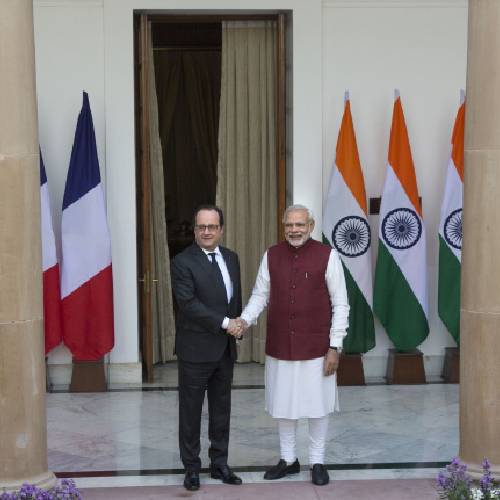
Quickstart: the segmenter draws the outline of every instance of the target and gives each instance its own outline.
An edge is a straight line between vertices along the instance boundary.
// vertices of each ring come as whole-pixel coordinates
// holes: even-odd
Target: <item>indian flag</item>
[[[379,246],[375,275],[374,298],[374,310],[392,341],[398,351],[412,351],[427,337],[429,331],[428,320],[427,272],[425,231],[411,151],[399,92],[396,90],[389,146],[387,171],[380,209]]]
[[[338,251],[343,264],[350,307],[348,334],[344,341],[343,349],[348,353],[365,353],[375,346],[374,322],[372,308],[371,238],[371,233],[367,218],[367,207],[364,180],[361,168],[350,108],[349,95],[346,91],[344,113],[337,143],[335,162],[331,174],[323,216],[323,239]]]
[[[451,158],[448,164],[446,180],[442,205],[439,229],[439,270],[438,293],[438,314],[455,341],[459,343],[459,325],[461,257],[462,233],[462,199],[463,187],[465,102],[463,92],[460,106],[453,129]]]

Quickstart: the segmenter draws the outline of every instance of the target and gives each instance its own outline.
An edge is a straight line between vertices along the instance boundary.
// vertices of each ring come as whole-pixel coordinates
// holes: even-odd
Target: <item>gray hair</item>
[[[284,223],[287,216],[290,212],[295,211],[302,210],[307,212],[308,219],[308,223],[309,222],[315,221],[313,211],[304,205],[300,204],[295,204],[288,206],[285,211],[283,217],[283,221]]]

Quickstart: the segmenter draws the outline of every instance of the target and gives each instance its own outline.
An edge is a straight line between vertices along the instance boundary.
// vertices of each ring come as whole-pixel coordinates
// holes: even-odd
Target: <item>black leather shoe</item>
[[[242,485],[242,479],[234,474],[228,465],[221,465],[211,464],[210,469],[212,479],[221,479],[223,483],[227,484],[236,485]]]
[[[329,483],[329,476],[328,472],[326,468],[323,464],[314,464],[312,470],[312,483],[320,486],[325,485]]]
[[[285,460],[280,459],[277,465],[274,466],[267,470],[264,475],[264,479],[269,480],[273,480],[278,479],[290,474],[295,474],[300,472],[300,464],[297,458],[292,464],[288,466]]]
[[[195,491],[199,489],[200,487],[199,473],[195,471],[186,471],[184,481],[184,486],[186,490],[191,491]]]

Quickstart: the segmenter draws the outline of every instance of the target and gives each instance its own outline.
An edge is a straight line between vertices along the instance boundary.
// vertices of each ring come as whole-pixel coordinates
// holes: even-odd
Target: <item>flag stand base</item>
[[[347,354],[341,353],[339,367],[337,371],[337,384],[340,386],[354,386],[365,385],[365,380],[362,357],[362,354]]]
[[[442,374],[442,377],[445,383],[459,383],[460,379],[460,351],[458,347],[446,347],[445,350],[445,355]]]
[[[107,392],[107,384],[105,375],[104,358],[93,361],[81,361],[73,359],[71,382],[69,387],[70,392]]]
[[[417,349],[407,352],[400,352],[395,349],[389,349],[386,379],[387,379],[387,384],[402,384],[406,385],[413,384],[425,384],[426,380],[422,352]]]

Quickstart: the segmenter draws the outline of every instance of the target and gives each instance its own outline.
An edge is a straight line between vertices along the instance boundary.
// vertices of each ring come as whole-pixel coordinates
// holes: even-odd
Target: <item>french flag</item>
[[[59,264],[57,260],[56,246],[53,228],[46,172],[40,152],[40,179],[41,185],[40,189],[41,199],[41,227],[42,249],[43,285],[43,301],[44,321],[45,343],[45,354],[47,354],[62,342],[62,338],[61,298],[60,289],[60,279]]]
[[[101,183],[95,135],[88,95],[84,91],[82,108],[79,114],[64,193],[61,230],[62,252],[62,277],[61,282],[63,329],[63,342],[70,350],[74,359],[79,361],[100,359],[114,347],[114,340],[112,268],[110,236],[106,218],[105,202]]]

